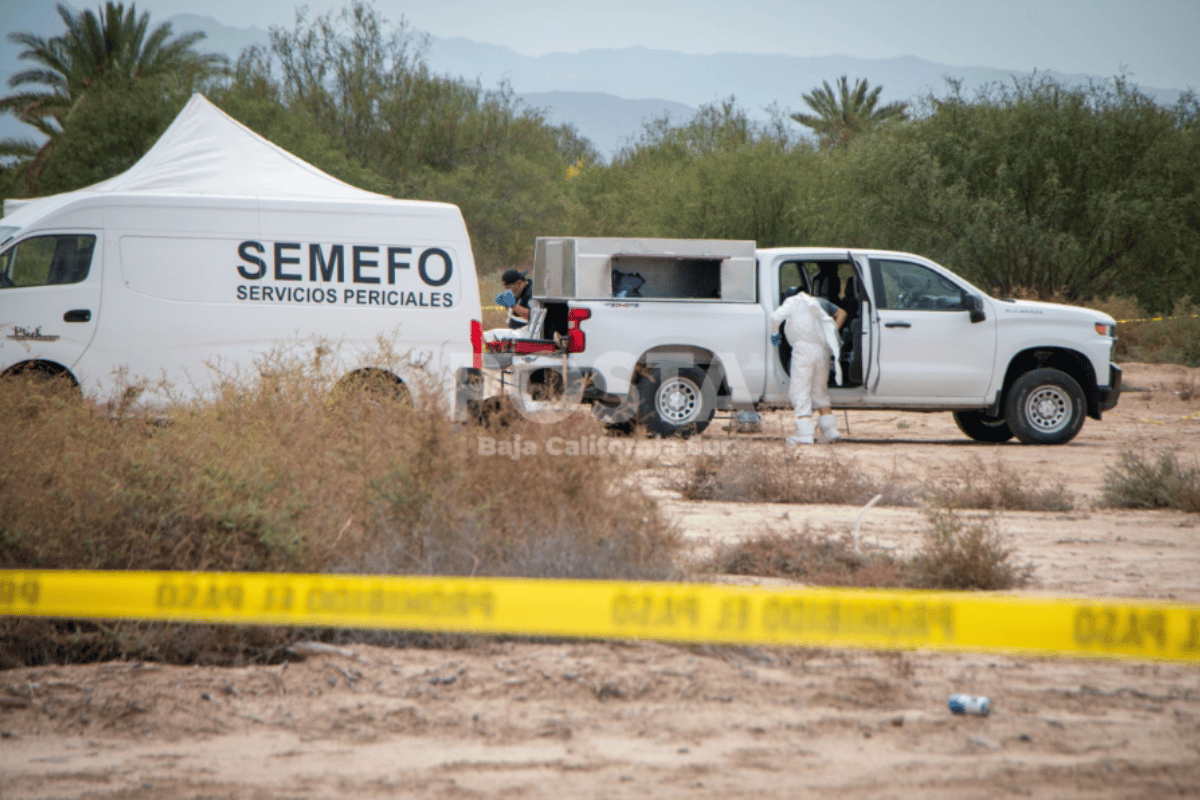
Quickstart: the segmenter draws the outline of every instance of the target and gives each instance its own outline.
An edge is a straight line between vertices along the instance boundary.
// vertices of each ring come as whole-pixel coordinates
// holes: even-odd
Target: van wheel
[[[329,403],[332,407],[354,411],[364,407],[375,408],[392,408],[411,407],[412,399],[408,389],[400,378],[382,369],[367,368],[348,374],[337,383],[330,394]]]
[[[716,410],[716,391],[702,370],[695,368],[649,369],[636,383],[639,396],[638,422],[646,427],[650,433],[665,437],[677,435],[686,438],[707,428]]]
[[[69,371],[59,365],[46,362],[24,362],[8,368],[0,377],[6,385],[21,386],[27,392],[49,397],[56,397],[67,400],[82,400],[82,390],[75,378]]]
[[[1021,375],[1009,390],[1005,414],[1008,425],[1019,440],[1026,444],[1063,444],[1074,438],[1082,427],[1086,411],[1084,394],[1078,383],[1069,375],[1054,368],[1039,368]]]
[[[991,443],[1002,443],[1011,440],[1014,434],[1004,416],[992,417],[980,411],[954,411],[953,415],[956,423],[962,432],[975,441]]]

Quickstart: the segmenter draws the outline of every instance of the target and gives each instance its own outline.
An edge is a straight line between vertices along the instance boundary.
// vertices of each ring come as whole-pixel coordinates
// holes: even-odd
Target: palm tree
[[[906,119],[907,103],[895,102],[876,108],[882,87],[876,87],[868,93],[868,82],[864,79],[857,80],[852,91],[848,85],[848,78],[844,75],[838,80],[838,93],[824,80],[823,87],[801,96],[816,115],[796,113],[790,115],[792,119],[812,129],[818,134],[821,144],[845,146],[852,137],[889,121]]]
[[[126,10],[123,4],[108,1],[98,15],[88,10],[75,15],[67,6],[60,4],[56,8],[66,27],[64,34],[46,39],[27,32],[11,33],[8,40],[25,48],[18,58],[34,62],[38,66],[15,74],[9,80],[9,87],[38,86],[0,98],[0,111],[9,111],[51,139],[59,134],[72,113],[91,90],[103,85],[113,86],[179,73],[208,75],[224,66],[227,60],[221,55],[196,53],[191,48],[206,35],[202,32],[193,32],[171,39],[171,24],[166,22],[149,31],[149,13],[137,15],[135,4]],[[9,140],[6,144],[16,146],[22,143]]]

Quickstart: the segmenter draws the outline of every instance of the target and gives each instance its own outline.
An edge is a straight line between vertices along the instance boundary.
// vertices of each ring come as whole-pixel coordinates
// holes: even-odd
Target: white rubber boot
[[[795,418],[795,425],[796,435],[786,439],[786,443],[791,446],[802,444],[814,444],[814,424],[812,418]]]
[[[838,441],[841,437],[837,430],[835,416],[832,414],[820,415],[818,419],[821,433],[821,441],[824,443],[832,443]]]

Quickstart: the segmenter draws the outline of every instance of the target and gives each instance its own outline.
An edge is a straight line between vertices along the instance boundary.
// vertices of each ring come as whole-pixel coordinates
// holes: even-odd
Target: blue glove
[[[774,333],[770,338],[772,345],[778,347],[782,342],[782,338],[783,338],[781,333]]]
[[[496,303],[507,308],[512,308],[516,303],[516,298],[511,290],[507,290],[495,297]]]

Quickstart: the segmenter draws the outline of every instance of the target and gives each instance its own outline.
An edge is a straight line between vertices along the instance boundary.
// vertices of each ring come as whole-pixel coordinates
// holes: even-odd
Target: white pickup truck
[[[767,317],[795,287],[829,299],[849,313],[842,331],[842,384],[830,379],[829,392],[834,408],[951,411],[964,434],[977,441],[1062,444],[1077,436],[1086,415],[1096,419],[1118,403],[1122,370],[1110,361],[1116,322],[1106,314],[1074,306],[993,298],[931,260],[901,252],[807,247],[758,249],[752,241],[542,237],[535,247],[533,320],[523,338],[488,343],[484,362],[500,369],[517,392],[563,387],[614,428],[640,424],[658,435],[688,435],[704,430],[718,409],[741,411],[788,406],[789,348],[770,345]]]

